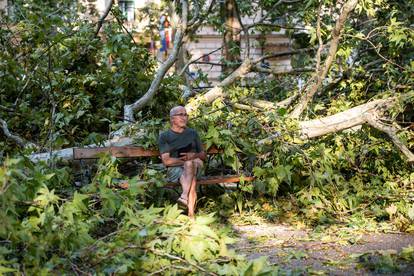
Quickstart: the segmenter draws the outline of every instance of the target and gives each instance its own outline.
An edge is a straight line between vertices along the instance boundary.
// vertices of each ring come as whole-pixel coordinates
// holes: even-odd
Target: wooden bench
[[[84,148],[73,148],[73,159],[76,160],[95,159],[99,158],[99,155],[103,153],[107,153],[114,157],[119,158],[127,158],[150,157],[160,157],[159,151],[152,149],[145,149],[141,147],[131,146],[116,146],[112,147]],[[243,181],[251,181],[255,178],[250,176],[232,175],[218,175],[220,176],[203,177],[197,180],[197,185],[204,185],[224,183],[239,183],[243,178]],[[210,156],[223,153],[223,151],[213,146],[209,148],[206,152],[210,159]],[[178,186],[178,183],[167,183],[167,186]],[[128,188],[128,183],[123,183],[120,187],[124,188]]]

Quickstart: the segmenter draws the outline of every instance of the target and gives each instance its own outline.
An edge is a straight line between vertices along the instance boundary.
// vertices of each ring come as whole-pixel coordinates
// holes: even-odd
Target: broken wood
[[[305,140],[322,136],[330,133],[334,133],[360,125],[367,124],[387,134],[398,148],[407,158],[409,162],[414,162],[414,155],[396,135],[398,129],[384,124],[378,119],[381,116],[395,104],[400,100],[408,99],[414,95],[412,93],[397,97],[391,97],[387,99],[383,99],[375,100],[339,113],[329,116],[307,121],[298,121],[300,138]],[[278,138],[282,134],[276,133],[266,138],[258,141],[259,146],[268,143],[269,143]]]

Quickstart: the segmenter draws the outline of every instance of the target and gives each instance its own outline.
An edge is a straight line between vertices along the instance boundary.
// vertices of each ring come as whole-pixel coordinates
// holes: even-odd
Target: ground
[[[257,225],[232,225],[239,239],[234,247],[237,253],[244,254],[249,260],[262,256],[266,256],[270,264],[276,264],[281,268],[294,275],[376,275],[385,273],[387,275],[414,275],[414,234],[400,233],[376,233],[346,228],[314,229],[298,229],[288,225],[278,224],[261,223]]]

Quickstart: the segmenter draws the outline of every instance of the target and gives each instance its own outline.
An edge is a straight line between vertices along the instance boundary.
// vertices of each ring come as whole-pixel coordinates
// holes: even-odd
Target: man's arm
[[[185,161],[192,160],[199,158],[203,161],[206,159],[206,154],[203,150],[202,152],[196,153],[192,152],[186,153],[182,153],[180,158],[178,158],[170,157],[170,153],[165,153],[161,154],[161,158],[164,165],[168,167],[169,166],[179,166],[183,165]]]
[[[182,153],[180,159],[185,160],[183,161],[196,159],[198,158],[202,160],[203,162],[206,158],[206,153],[203,151],[196,153],[194,152]]]
[[[161,154],[161,158],[164,165],[168,167],[169,166],[180,166],[184,164],[184,160],[183,160],[180,158],[178,158],[170,157],[170,153],[168,152],[166,152]]]

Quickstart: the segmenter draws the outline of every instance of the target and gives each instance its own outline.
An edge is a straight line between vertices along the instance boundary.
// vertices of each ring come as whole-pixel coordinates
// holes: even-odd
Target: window
[[[123,14],[127,19],[127,21],[134,21],[135,17],[135,4],[133,0],[120,0],[119,3],[120,8]]]

